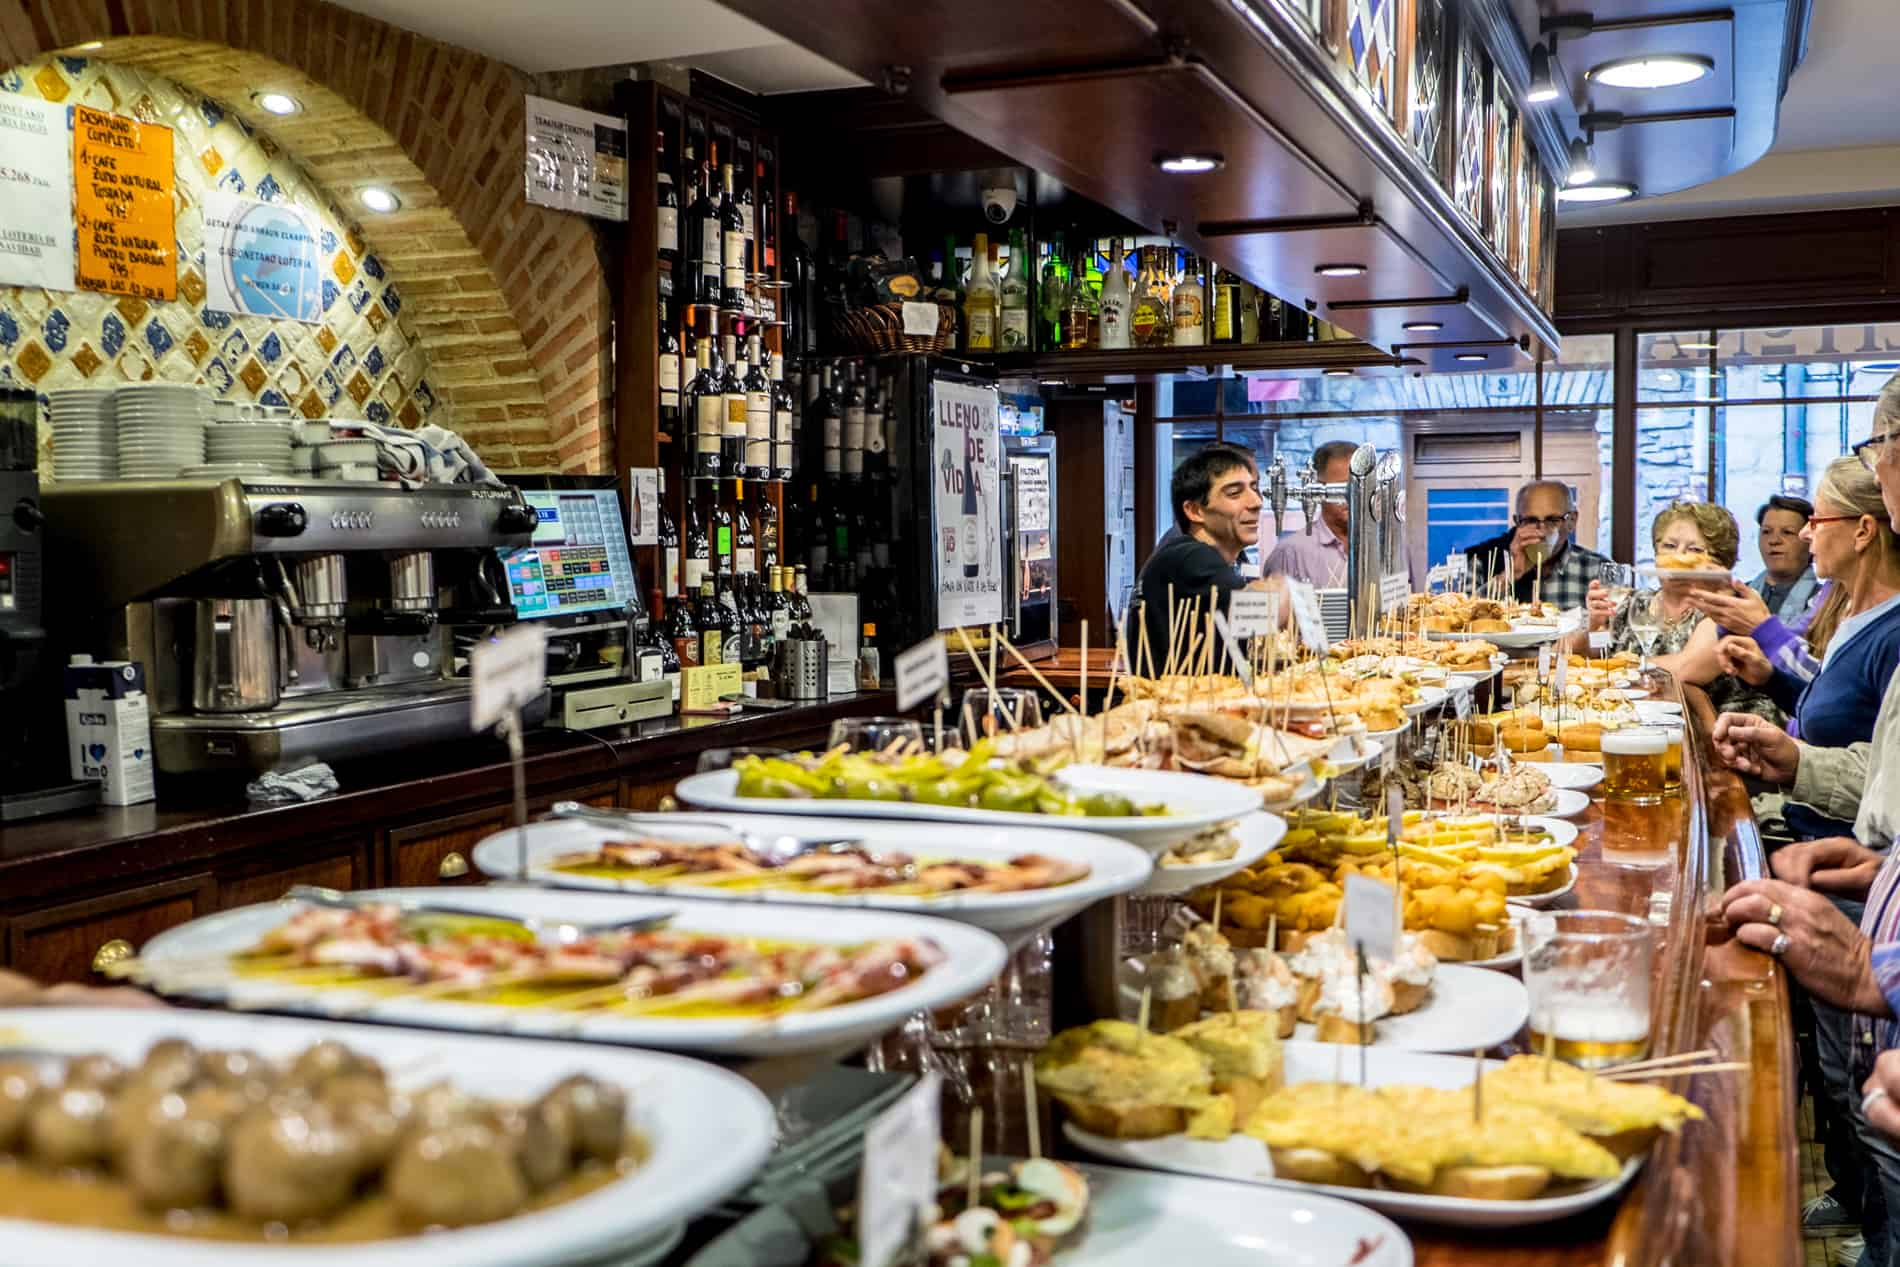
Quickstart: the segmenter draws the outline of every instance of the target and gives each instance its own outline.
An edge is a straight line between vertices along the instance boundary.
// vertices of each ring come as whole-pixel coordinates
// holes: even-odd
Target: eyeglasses
[[[1561,527],[1575,517],[1575,512],[1568,512],[1558,515],[1541,517],[1531,516],[1516,516],[1513,521],[1516,526],[1531,526],[1535,525],[1553,529]]]
[[[1867,516],[1855,514],[1845,514],[1847,515],[1823,516],[1811,516],[1807,521],[1810,527],[1829,523],[1857,521]]]
[[[1883,455],[1893,440],[1900,435],[1900,429],[1856,443],[1852,446],[1851,451],[1869,471],[1875,470]]]

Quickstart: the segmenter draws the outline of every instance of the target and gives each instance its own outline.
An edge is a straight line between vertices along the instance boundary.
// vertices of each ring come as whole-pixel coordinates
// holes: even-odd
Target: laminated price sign
[[[920,704],[937,699],[949,684],[947,645],[941,636],[934,635],[896,655],[894,664],[897,711],[903,713]]]
[[[1303,581],[1288,580],[1288,590],[1294,616],[1304,644],[1318,654],[1326,654],[1329,644],[1318,596],[1313,586]]]
[[[1592,631],[1588,637],[1589,649],[1594,653],[1606,653],[1610,651],[1613,645],[1613,639],[1611,634],[1608,630]]]
[[[1380,602],[1382,608],[1390,610],[1402,607],[1410,595],[1410,577],[1404,573],[1391,573],[1380,577]]]
[[[1346,912],[1345,921],[1348,941],[1361,948],[1368,958],[1391,958],[1398,941],[1397,918],[1394,887],[1362,873],[1353,872],[1347,875],[1344,893]]]
[[[1251,665],[1236,640],[1229,621],[1224,613],[1216,611],[1213,615],[1216,631],[1222,639],[1232,667],[1246,688],[1252,689],[1254,678]]]
[[[858,1232],[860,1267],[888,1267],[920,1257],[909,1251],[920,1248],[925,1218],[936,1197],[940,1119],[941,1075],[932,1072],[866,1128],[859,1183]]]
[[[536,698],[545,686],[547,630],[539,625],[517,624],[492,641],[478,644],[470,653],[471,695],[471,727],[478,732],[489,729]]]
[[[1280,623],[1280,595],[1269,591],[1242,589],[1233,592],[1229,597],[1229,605],[1225,616],[1235,638],[1248,638],[1276,633]]]

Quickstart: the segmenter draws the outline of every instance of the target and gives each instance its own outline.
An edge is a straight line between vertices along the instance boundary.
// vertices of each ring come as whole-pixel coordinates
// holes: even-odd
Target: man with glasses
[[[1574,538],[1577,510],[1573,494],[1565,483],[1544,479],[1525,484],[1517,491],[1512,531],[1473,547],[1468,552],[1471,571],[1481,586],[1494,575],[1510,576],[1514,597],[1527,603],[1536,595],[1561,610],[1585,605],[1590,583],[1597,578],[1605,557],[1578,544]]]
[[[1317,588],[1343,588],[1347,584],[1349,515],[1345,499],[1322,501],[1318,518],[1306,530],[1282,534],[1264,563],[1263,575],[1281,575],[1308,583]],[[1315,450],[1312,464],[1320,483],[1345,484],[1350,478],[1351,459],[1359,446],[1355,441],[1341,440],[1323,444]]]

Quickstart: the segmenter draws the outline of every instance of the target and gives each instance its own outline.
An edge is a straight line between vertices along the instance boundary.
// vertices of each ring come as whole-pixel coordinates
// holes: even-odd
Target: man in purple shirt
[[[1344,499],[1323,501],[1317,521],[1309,523],[1306,531],[1286,534],[1279,538],[1261,570],[1263,575],[1281,575],[1309,583],[1317,588],[1343,588],[1347,585],[1349,516],[1347,503]],[[1351,459],[1359,446],[1356,442],[1341,440],[1318,446],[1313,457],[1313,466],[1321,483],[1342,484],[1349,479]]]

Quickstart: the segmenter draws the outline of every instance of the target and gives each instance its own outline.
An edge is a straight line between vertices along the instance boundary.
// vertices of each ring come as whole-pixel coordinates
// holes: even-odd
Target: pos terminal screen
[[[524,499],[538,514],[530,545],[503,556],[509,588],[520,620],[545,619],[618,611],[625,606],[637,583],[615,489],[523,490]]]

